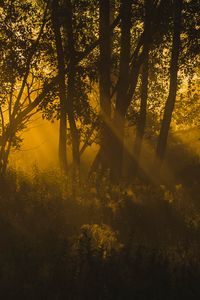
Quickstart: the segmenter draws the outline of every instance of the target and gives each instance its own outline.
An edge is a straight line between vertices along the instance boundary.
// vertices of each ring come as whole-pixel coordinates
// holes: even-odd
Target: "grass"
[[[178,185],[171,191],[164,186],[153,186],[138,182],[129,188],[109,186],[106,180],[97,186],[90,183],[84,184],[76,192],[75,197],[72,193],[69,179],[59,176],[57,172],[49,171],[40,172],[36,169],[30,176],[10,171],[1,183],[0,196],[0,254],[0,283],[2,299],[105,299],[198,299],[200,295],[200,207],[198,199],[200,187],[196,184],[188,186]]]

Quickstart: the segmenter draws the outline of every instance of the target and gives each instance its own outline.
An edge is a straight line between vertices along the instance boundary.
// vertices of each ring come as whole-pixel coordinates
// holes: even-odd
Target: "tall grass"
[[[186,187],[178,185],[171,191],[164,186],[155,186],[139,183],[139,182],[128,188],[111,186],[105,181],[97,184],[91,183],[83,183],[74,197],[69,178],[64,178],[55,171],[40,171],[35,169],[31,175],[10,171],[5,179],[1,179],[0,194],[0,277],[1,299],[132,299],[199,299],[200,293],[200,206],[198,202],[199,189],[197,185]]]

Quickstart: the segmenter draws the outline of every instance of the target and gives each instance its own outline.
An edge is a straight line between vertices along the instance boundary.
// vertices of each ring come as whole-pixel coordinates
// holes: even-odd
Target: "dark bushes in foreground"
[[[67,181],[53,173],[38,173],[29,178],[23,175],[11,173],[1,184],[0,201],[0,277],[1,299],[122,299],[200,299],[200,245],[199,230],[200,214],[198,202],[195,198],[197,186],[188,189],[180,185],[175,187],[173,192],[168,191],[165,187],[155,187],[138,183],[128,189],[102,186],[100,190],[90,186],[84,186],[77,193],[76,197],[72,197]]]

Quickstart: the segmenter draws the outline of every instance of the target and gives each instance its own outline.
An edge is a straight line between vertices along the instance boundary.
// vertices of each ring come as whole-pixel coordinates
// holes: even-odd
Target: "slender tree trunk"
[[[150,13],[151,9],[152,9],[150,0],[145,0],[145,9],[144,32],[143,55],[142,75],[141,82],[141,97],[140,110],[139,119],[137,124],[136,133],[135,145],[134,145],[132,161],[130,169],[128,173],[129,173],[129,180],[133,178],[137,173],[139,165],[140,156],[141,152],[143,139],[145,130],[147,109],[148,89],[148,83],[149,61],[149,40],[151,32]]]
[[[100,51],[99,74],[99,78],[100,100],[100,113],[102,122],[101,143],[100,147],[102,168],[104,170],[109,166],[110,158],[110,136],[111,114],[111,102],[110,91],[111,81],[110,77],[111,67],[111,51],[110,24],[110,0],[99,0],[100,16],[99,28],[100,40]]]
[[[134,148],[134,155],[132,159],[133,163],[131,167],[132,170],[131,170],[129,178],[130,178],[136,175],[138,170],[140,157],[142,146],[143,139],[145,130],[146,118],[147,101],[148,95],[148,51],[146,48],[145,53],[146,51],[145,56],[144,63],[142,69],[142,73],[141,92],[141,96],[140,113],[136,131],[136,136]]]
[[[64,105],[60,105],[60,116],[59,135],[59,162],[61,171],[66,174],[67,172],[67,118],[66,111]]]
[[[101,167],[102,174],[105,173],[106,169],[110,169],[110,164],[112,156],[111,149],[112,134],[111,107],[111,69],[112,71],[111,55],[113,46],[112,39],[113,29],[112,24],[114,24],[115,0],[99,0],[100,15],[99,22],[99,42],[100,48],[99,71],[99,80],[100,102],[100,115],[102,123],[101,130],[101,135],[100,148],[93,162],[88,175],[89,177],[96,171]]]
[[[1,171],[0,172],[2,176],[3,174],[3,177],[6,173],[8,165],[9,160],[8,160],[11,148],[12,140],[11,136],[9,140],[8,139],[7,147],[4,153],[3,159],[3,163]]]
[[[2,137],[1,141],[0,154],[0,175],[3,176],[7,173],[6,172],[8,164],[8,160],[10,152],[12,141],[12,137],[10,133],[9,136],[7,130]]]
[[[58,0],[53,0],[52,3],[52,21],[55,39],[56,48],[57,54],[58,72],[59,80],[59,85],[60,107],[60,118],[59,141],[59,156],[60,168],[62,172],[67,173],[67,151],[66,147],[67,133],[66,110],[67,100],[66,94],[67,86],[66,88],[65,73],[65,63],[63,47],[62,43],[61,30],[61,26],[59,18],[59,5]]]
[[[76,73],[76,54],[75,50],[73,33],[72,14],[72,10],[71,1],[69,0],[65,0],[65,9],[66,13],[65,26],[67,37],[66,41],[68,53],[66,53],[66,58],[70,59],[69,60],[68,73],[68,79],[67,102],[67,110],[72,140],[72,144],[73,166],[73,171],[74,175],[76,178],[76,180],[79,180],[80,172],[80,165],[79,142],[79,133],[77,128],[73,109],[73,105],[75,100],[75,96],[74,91],[75,93],[76,87],[75,82],[77,74]]]
[[[163,162],[166,150],[169,130],[175,103],[177,90],[177,79],[178,67],[178,63],[180,48],[180,44],[181,22],[181,18],[182,4],[183,0],[174,0],[174,30],[173,37],[172,50],[170,70],[170,82],[169,93],[165,107],[163,119],[159,136],[158,141],[156,152],[156,164],[159,172]]]
[[[130,39],[131,17],[131,8],[132,0],[121,0],[121,45],[120,62],[119,79],[116,100],[116,105],[114,117],[112,131],[113,129],[112,149],[111,174],[111,181],[118,184],[121,178],[122,172],[124,141],[124,134],[125,116],[127,108],[126,101],[127,101],[129,82],[129,77],[130,47]]]
[[[3,135],[1,141],[0,156],[0,175],[3,175],[3,170],[5,169],[4,164],[4,160],[6,149],[7,140]]]

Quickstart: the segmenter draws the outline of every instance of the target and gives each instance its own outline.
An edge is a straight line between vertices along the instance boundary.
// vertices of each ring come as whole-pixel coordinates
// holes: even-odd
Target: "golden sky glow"
[[[34,164],[38,165],[42,168],[49,166],[56,166],[58,158],[57,150],[58,146],[58,123],[52,123],[42,119],[40,115],[36,120],[31,123],[29,127],[21,136],[23,138],[23,142],[22,146],[20,150],[13,151],[10,161],[12,165],[18,168],[23,169],[30,170]]]

